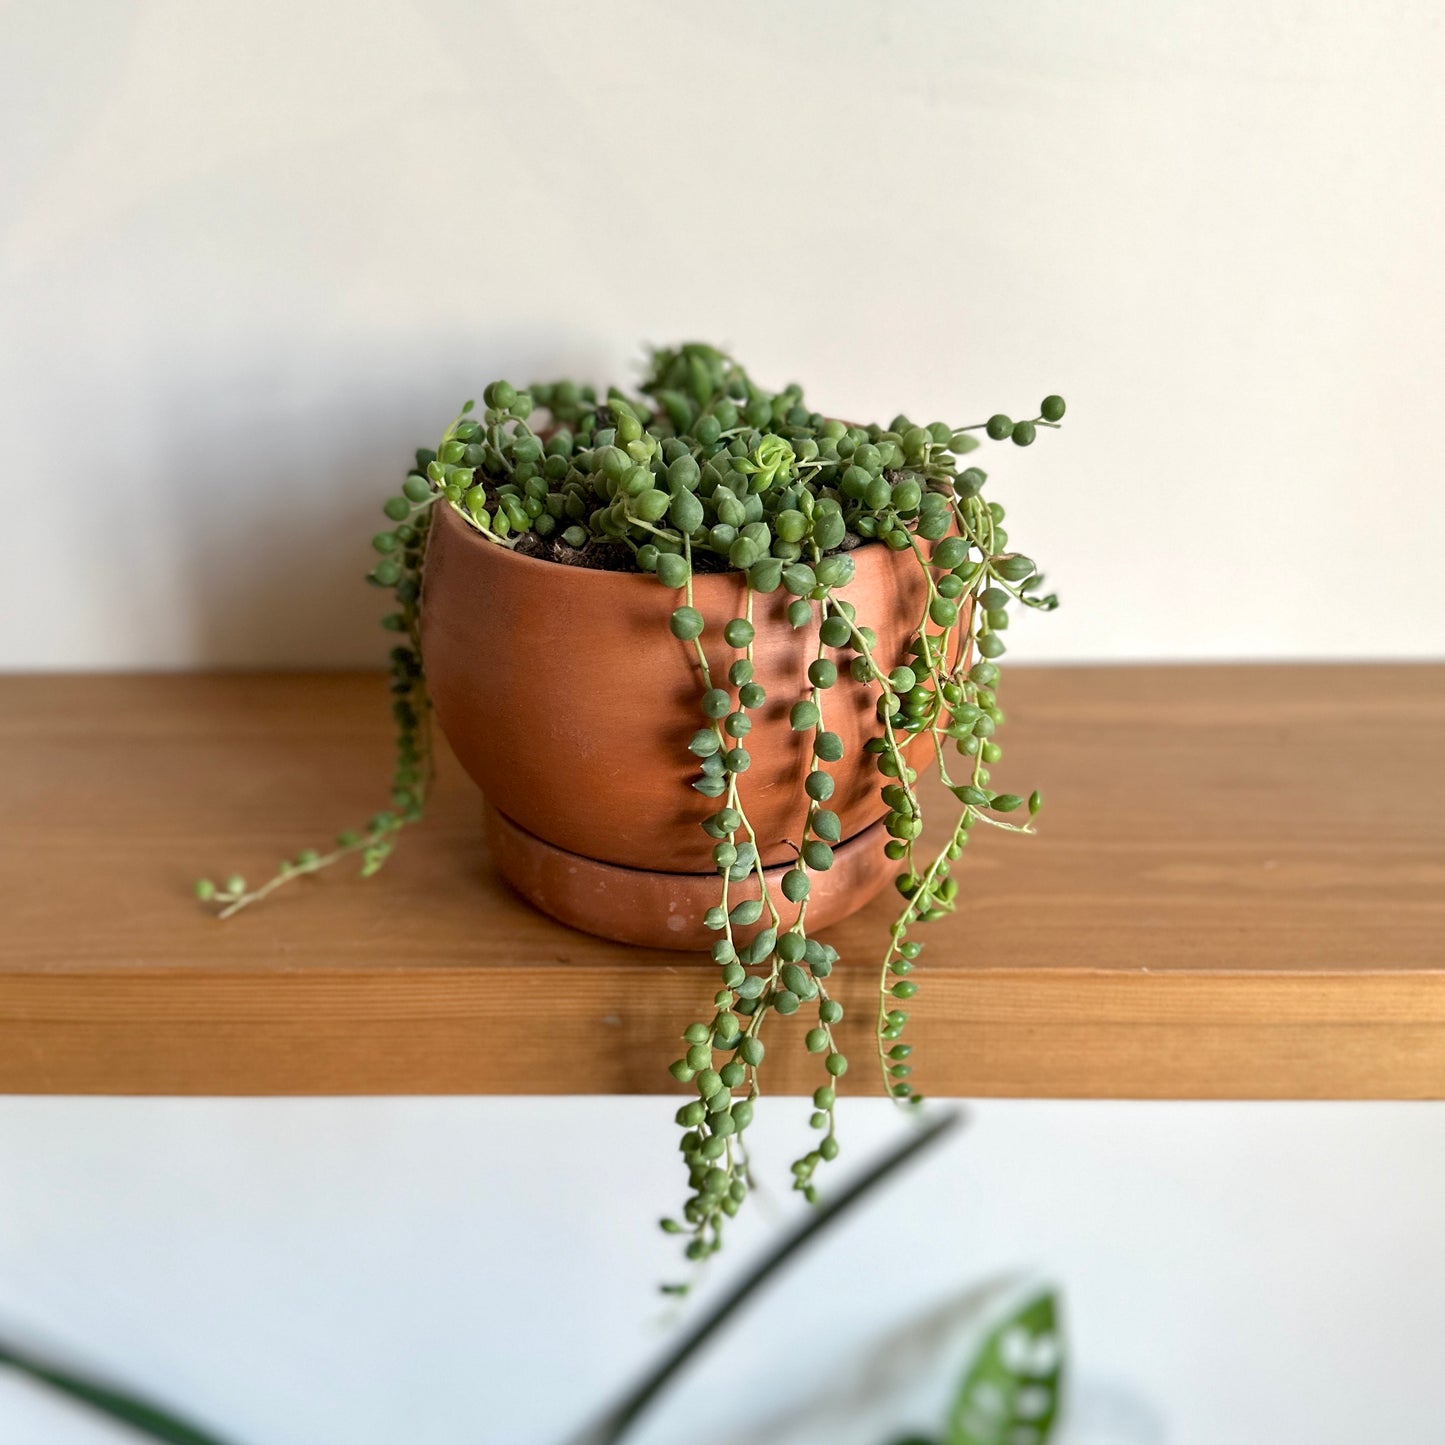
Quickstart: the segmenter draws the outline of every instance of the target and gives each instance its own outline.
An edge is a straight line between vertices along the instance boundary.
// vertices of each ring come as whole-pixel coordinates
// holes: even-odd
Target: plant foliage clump
[[[951,870],[978,824],[1028,833],[1041,799],[993,790],[989,768],[1000,759],[998,688],[1011,607],[1055,608],[1033,561],[1011,546],[1002,505],[985,497],[986,472],[962,461],[986,438],[1026,448],[1065,415],[1062,397],[1046,396],[1034,417],[1016,421],[1001,412],[976,425],[919,424],[900,414],[887,425],[854,426],[810,410],[798,385],[767,392],[727,355],[705,344],[657,351],[638,396],[560,381],[519,390],[502,380],[487,386],[481,413],[468,401],[434,450],[420,450],[398,494],[386,500],[369,581],[396,597],[382,624],[403,639],[390,656],[398,752],[389,807],[323,851],[304,851],[253,891],[240,876],[196,886],[226,917],[290,880],[358,852],[366,875],[382,865],[402,827],[420,818],[431,776],[429,712],[417,633],[429,511],[450,505],[492,543],[559,560],[635,567],[678,595],[669,628],[694,650],[700,683],[694,788],[718,805],[704,821],[719,877],[718,901],[706,916],[719,985],[708,1008],[682,1031],[684,1049],[670,1073],[696,1093],[677,1113],[690,1193],[678,1217],[662,1221],[696,1261],[713,1254],[751,1186],[745,1140],[757,1097],[770,1019],[805,1014],[804,1046],[822,1066],[810,1120],[817,1139],[792,1166],[794,1188],[814,1201],[817,1166],[838,1156],[835,1084],[850,1065],[834,1039],[844,1009],[828,990],[838,953],[808,931],[808,895],[843,840],[839,815],[828,807],[845,744],[828,725],[829,695],[842,667],[877,696],[877,732],[864,747],[878,775],[900,903],[880,960],[874,1038],[884,1089],[897,1101],[917,1105],[905,1033],[922,945],[914,929],[957,908],[958,883]],[[812,765],[804,781],[797,858],[776,887],[796,912],[787,923],[761,859],[747,804],[748,733],[766,694],[754,676],[754,597],[785,591],[788,621],[817,642],[814,658],[788,718],[811,742]],[[904,660],[878,656],[876,633],[841,594],[854,574],[853,550],[868,543],[911,554],[927,586]],[[723,673],[712,669],[701,643],[705,620],[693,604],[693,575],[723,569],[745,575],[744,604],[722,633],[735,657]],[[924,815],[904,746],[921,735],[956,806],[940,844],[924,846]],[[734,896],[756,874],[761,897]]]

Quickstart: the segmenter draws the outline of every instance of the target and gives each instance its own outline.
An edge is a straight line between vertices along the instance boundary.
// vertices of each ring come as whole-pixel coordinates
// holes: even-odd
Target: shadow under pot
[[[458,760],[485,795],[492,857],[503,877],[533,905],[571,927],[635,945],[707,950],[716,936],[703,926],[704,913],[720,900],[720,879],[702,823],[722,805],[690,786],[701,774],[687,743],[707,721],[699,708],[704,687],[695,644],[674,638],[668,621],[684,597],[647,574],[588,569],[522,556],[479,535],[453,506],[438,502],[430,529],[421,612],[422,656],[437,718]],[[790,728],[789,708],[812,693],[806,670],[819,653],[817,624],[794,630],[785,615],[792,596],[782,589],[754,596],[754,678],[767,692],[744,742],[752,760],[739,788],[785,927],[798,913],[777,885],[795,859],[809,802],[803,784],[812,763],[813,733]],[[840,668],[837,683],[822,694],[824,725],[845,744],[842,759],[826,764],[836,783],[828,805],[842,821],[832,868],[811,874],[809,931],[835,923],[865,905],[896,871],[886,856],[879,771],[862,745],[878,732],[875,691],[851,679],[852,649],[824,649]],[[876,661],[886,671],[900,663],[924,609],[926,585],[915,557],[872,542],[854,550],[855,577],[837,592],[877,634]],[[706,622],[700,641],[715,683],[725,686],[729,668],[743,653],[724,642],[724,625],[745,610],[747,588],[740,572],[695,576],[692,602]],[[907,745],[911,765],[921,773],[932,761],[924,736]],[[760,895],[756,874],[730,887],[730,903]]]

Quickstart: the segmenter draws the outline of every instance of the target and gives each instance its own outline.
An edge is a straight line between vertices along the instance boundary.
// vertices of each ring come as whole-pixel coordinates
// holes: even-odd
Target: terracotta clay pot
[[[421,610],[421,637],[428,683],[438,719],[455,754],[501,818],[492,824],[494,855],[505,876],[538,906],[587,931],[652,945],[709,946],[699,920],[718,892],[710,839],[698,825],[720,805],[688,786],[699,774],[686,743],[702,724],[700,675],[694,647],[671,636],[668,617],[683,597],[647,575],[575,568],[518,555],[481,537],[453,508],[438,503],[431,529]],[[807,802],[802,785],[809,766],[812,734],[791,731],[788,708],[808,692],[806,669],[817,653],[816,628],[793,629],[784,616],[790,596],[783,589],[754,598],[755,676],[768,692],[745,742],[753,761],[741,784],[765,865],[783,868],[794,859]],[[874,699],[847,672],[853,653],[838,650],[839,682],[823,695],[824,725],[844,739],[844,759],[828,766],[838,785],[829,806],[840,815],[843,840],[833,870],[815,876],[809,923],[818,928],[860,907],[893,872],[882,852],[882,828],[863,836],[886,810],[877,793],[880,779],[862,744],[877,731]],[[871,543],[855,550],[856,577],[841,593],[878,634],[877,661],[888,669],[899,663],[924,607],[925,585],[914,557]],[[745,586],[737,573],[695,577],[693,603],[705,618],[704,651],[719,682],[738,653],[723,641],[723,625],[744,609]],[[611,868],[674,876],[629,892]],[[679,902],[669,915],[638,917],[642,902],[662,894]],[[921,740],[909,747],[912,764],[921,771],[931,759]]]

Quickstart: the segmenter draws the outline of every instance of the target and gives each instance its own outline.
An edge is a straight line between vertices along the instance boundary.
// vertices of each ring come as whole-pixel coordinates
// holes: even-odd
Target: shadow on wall
[[[148,389],[159,413],[142,424],[171,443],[146,489],[160,501],[145,529],[117,526],[111,536],[123,553],[113,560],[128,575],[168,577],[175,649],[191,667],[381,666],[388,644],[376,625],[389,600],[365,584],[364,574],[375,559],[368,540],[386,525],[379,506],[397,488],[418,446],[433,445],[461,404],[500,374],[524,383],[570,372],[604,375],[609,367],[600,347],[590,352],[530,333],[525,336],[435,339],[401,348],[319,341],[304,354],[258,363],[235,358],[179,358],[152,371]],[[148,615],[133,620],[154,627],[154,593],[144,593]],[[115,606],[128,606],[125,587],[106,589]]]

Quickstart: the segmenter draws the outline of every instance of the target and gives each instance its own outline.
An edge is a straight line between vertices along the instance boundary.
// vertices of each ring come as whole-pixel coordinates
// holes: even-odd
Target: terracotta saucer
[[[650,871],[613,865],[576,855],[533,836],[489,805],[485,808],[487,836],[493,860],[502,877],[533,906],[572,928],[621,942],[647,947],[677,950],[709,950],[717,935],[703,926],[703,915],[719,901],[719,875]],[[813,875],[807,917],[810,934],[839,921],[871,901],[898,869],[883,853],[888,836],[881,820],[835,848],[832,869]],[[787,927],[796,917],[798,907],[783,900],[779,885],[786,865],[766,869],[771,893]],[[760,896],[756,876],[731,888],[731,902]],[[736,929],[736,936],[746,940],[757,928]]]

